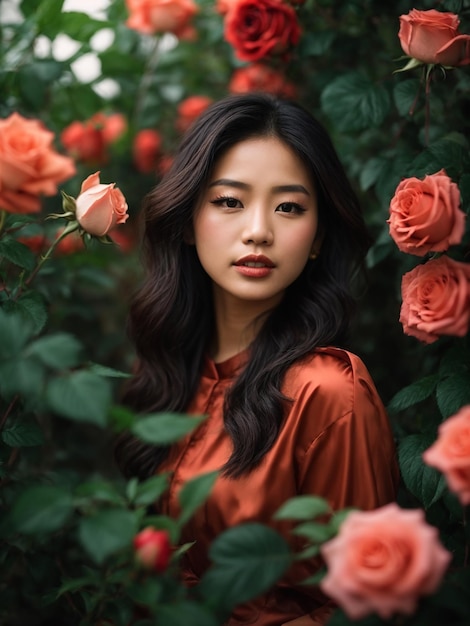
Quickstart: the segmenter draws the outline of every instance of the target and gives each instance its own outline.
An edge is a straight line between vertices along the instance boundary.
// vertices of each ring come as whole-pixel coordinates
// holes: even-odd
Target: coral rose
[[[106,143],[101,128],[88,122],[84,122],[74,121],[61,132],[61,141],[67,152],[80,161],[91,164],[99,164],[103,163],[107,160]]]
[[[160,134],[156,130],[150,129],[143,129],[136,134],[133,143],[133,161],[137,170],[144,173],[156,172],[157,168],[158,159],[162,142]]]
[[[399,40],[405,54],[423,63],[434,64],[441,64],[447,66],[460,66],[470,63],[470,35],[459,34],[458,29],[460,21],[456,14],[448,12],[441,12],[434,9],[423,11],[413,9],[406,15],[400,16]]]
[[[289,83],[283,75],[275,69],[260,63],[255,63],[248,66],[239,68],[235,70],[231,78],[228,89],[232,93],[244,93],[252,91],[261,91],[278,95],[288,98],[294,98],[296,94],[296,87],[291,83]]]
[[[460,208],[460,195],[458,187],[446,174],[443,169],[434,174],[425,176],[423,180],[412,178],[405,179],[399,184],[391,201],[389,222],[391,236],[401,251],[411,254],[422,256],[429,252],[441,252],[447,250],[450,246],[461,242],[465,229],[465,214]]]
[[[271,55],[283,54],[292,46],[298,43],[300,36],[300,30],[295,9],[279,0],[241,0],[229,4],[224,21],[224,37],[233,46],[236,56],[242,61],[256,61]]]
[[[156,530],[152,527],[147,527],[136,535],[133,542],[137,561],[146,568],[154,571],[161,572],[167,568],[170,559],[171,551],[171,547],[168,532]]]
[[[426,343],[431,343],[437,340],[440,335],[465,336],[468,331],[470,323],[470,265],[456,261],[444,255],[418,266],[403,276],[401,290],[403,300],[400,313],[400,321],[406,334],[416,337]]]
[[[89,121],[93,125],[100,129],[102,133],[104,141],[107,145],[113,143],[119,139],[125,132],[127,128],[127,122],[125,116],[120,113],[107,114],[100,112],[92,116]]]
[[[198,11],[198,7],[193,0],[126,0],[126,5],[130,14],[126,24],[130,28],[134,29],[144,34],[152,34],[164,32],[169,32],[174,34],[179,37],[187,33],[190,23],[194,16]]]
[[[88,177],[82,184],[80,193],[76,200],[76,218],[83,230],[92,235],[100,237],[105,235],[118,224],[124,223],[128,218],[127,211],[128,207],[123,194],[119,189],[115,187],[115,183],[105,184],[100,184],[99,171]]]
[[[433,593],[439,585],[452,556],[439,542],[437,529],[427,524],[422,510],[402,510],[395,502],[372,511],[351,512],[341,526],[339,534],[320,548],[329,572],[320,584],[322,590],[336,602],[351,619],[360,619],[371,613],[376,613],[386,620],[395,613],[411,614],[415,611],[419,597]]]
[[[437,441],[423,453],[423,459],[425,463],[438,469],[445,475],[446,481],[450,490],[456,493],[463,505],[470,505],[470,405],[465,405],[457,413],[442,423],[439,428]]]
[[[40,195],[51,196],[57,194],[57,184],[75,175],[76,170],[72,158],[58,154],[53,147],[54,134],[50,131],[38,120],[25,118],[15,112],[7,118],[0,120],[0,209],[15,213],[30,213],[39,212],[41,207]]]
[[[178,106],[177,110],[178,116],[176,122],[176,126],[180,132],[185,132],[199,116],[213,101],[210,97],[195,95],[196,96],[191,96],[182,101]]]

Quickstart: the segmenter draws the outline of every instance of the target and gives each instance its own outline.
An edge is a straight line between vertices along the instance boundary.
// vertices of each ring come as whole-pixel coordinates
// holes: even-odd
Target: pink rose
[[[437,441],[423,453],[423,459],[425,463],[438,469],[444,474],[450,490],[456,493],[463,505],[470,505],[470,405],[465,405],[457,413],[442,423],[439,428]]]
[[[402,281],[402,305],[400,313],[400,318],[405,334],[413,336],[426,343],[433,343],[441,335],[466,336],[470,323],[470,265],[456,261],[444,255],[418,266],[403,276]]]
[[[460,21],[456,14],[448,12],[441,12],[434,9],[423,11],[412,9],[407,15],[400,16],[399,40],[405,54],[424,63],[435,64],[441,64],[447,66],[458,66],[470,63],[470,35],[458,34],[458,28]]]
[[[390,208],[390,218],[388,222],[390,229],[390,234],[401,251],[411,254],[422,256],[429,252],[441,252],[446,250],[452,245],[461,243],[465,229],[465,214],[460,208],[460,195],[458,187],[446,174],[443,169],[438,172],[425,176],[423,180],[416,178],[406,178],[399,184],[391,201]]]
[[[124,223],[128,218],[127,210],[128,206],[123,194],[119,189],[115,187],[115,183],[107,184],[100,184],[99,171],[88,177],[82,184],[80,193],[76,200],[76,217],[81,227],[87,232],[92,235],[100,237],[105,235],[118,224]]]
[[[164,32],[170,32],[179,37],[187,35],[190,24],[194,16],[198,11],[198,7],[193,0],[126,0],[126,5],[129,11],[129,17],[126,23],[128,27],[145,34],[152,34]]]
[[[336,602],[351,619],[360,619],[371,613],[376,613],[386,620],[395,613],[411,614],[415,611],[419,597],[433,593],[438,587],[452,556],[439,542],[437,529],[427,524],[422,510],[403,510],[395,502],[375,510],[350,513],[343,523],[337,536],[322,546],[321,552],[329,571],[320,584],[322,590]]]
[[[136,558],[141,565],[148,569],[160,572],[164,571],[167,567],[171,556],[171,546],[167,532],[156,530],[152,527],[147,527],[136,535],[133,542]]]
[[[40,120],[32,119],[26,119],[16,112],[7,118],[0,120],[0,208],[13,213],[30,213],[39,212],[41,208],[41,195],[52,196],[57,193],[57,185],[75,174],[76,170],[72,159],[57,153],[53,147],[54,134],[45,128]]]

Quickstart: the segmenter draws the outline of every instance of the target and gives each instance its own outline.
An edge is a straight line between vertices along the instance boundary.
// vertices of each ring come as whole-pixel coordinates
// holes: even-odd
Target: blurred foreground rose
[[[400,313],[400,318],[405,334],[413,336],[426,343],[432,343],[437,340],[440,335],[463,336],[467,334],[470,323],[470,265],[456,261],[446,256],[442,256],[418,266],[403,276],[401,289],[403,302]]]
[[[451,554],[439,544],[437,528],[427,525],[423,510],[403,510],[395,502],[376,510],[350,513],[341,526],[339,533],[334,539],[324,544],[321,549],[328,571],[320,586],[325,593],[338,603],[351,619],[360,619],[371,613],[376,613],[386,620],[396,613],[409,615],[415,611],[419,597],[433,593],[438,587],[451,559]]]
[[[210,97],[198,95],[191,96],[179,103],[177,110],[178,116],[176,122],[177,129],[181,132],[185,132],[199,116],[213,101]]]
[[[75,174],[76,170],[71,158],[58,154],[53,147],[54,134],[45,128],[39,120],[25,118],[15,112],[7,118],[0,120],[0,208],[13,213],[30,213],[39,212],[41,208],[41,195],[54,196],[57,192],[57,184],[68,179]]]
[[[450,490],[457,494],[463,506],[470,504],[470,405],[465,405],[457,413],[442,423],[439,428],[437,441],[423,453],[423,459],[425,463],[438,469],[445,475],[446,481]]]
[[[175,34],[178,37],[184,36],[187,32],[194,15],[198,12],[198,7],[193,0],[126,0],[126,5],[129,12],[129,17],[126,23],[128,27],[136,30],[144,34],[151,34],[167,32]]]
[[[156,530],[152,527],[147,527],[135,536],[133,544],[137,561],[146,568],[152,570],[159,572],[163,572],[167,567],[170,559],[171,551],[171,547],[167,531],[162,531]]]
[[[150,129],[143,129],[138,132],[134,138],[132,150],[134,164],[137,170],[143,173],[147,173],[156,172],[162,140],[160,135],[156,130]]]
[[[425,176],[423,180],[415,178],[407,178],[399,184],[391,201],[390,208],[390,234],[401,251],[411,254],[422,256],[429,252],[441,252],[446,250],[451,246],[461,242],[465,229],[465,214],[460,208],[460,193],[458,187],[446,174],[443,169],[434,174]]]
[[[128,218],[127,210],[128,206],[124,197],[120,189],[115,187],[115,183],[105,184],[100,184],[99,171],[88,177],[82,184],[80,193],[76,200],[76,218],[83,230],[92,235],[99,237],[105,235],[118,224],[124,223]]]
[[[421,62],[429,64],[441,64],[447,66],[460,66],[470,63],[470,35],[457,33],[460,20],[456,14],[448,12],[441,12],[434,9],[423,11],[412,9],[407,15],[400,16],[399,40],[405,54]]]
[[[244,61],[256,61],[269,56],[286,53],[290,48],[298,43],[300,36],[300,30],[295,9],[279,0],[239,0],[227,4],[228,10],[225,15],[224,24],[224,37],[233,47],[237,58]]]
[[[59,256],[67,256],[83,250],[85,247],[83,240],[77,230],[73,232],[69,233],[65,236],[56,244],[54,249],[54,253]],[[65,228],[59,228],[55,234],[56,239],[60,237],[64,233]]]
[[[294,98],[296,94],[296,87],[291,83],[277,70],[261,63],[255,63],[248,66],[239,68],[235,70],[230,81],[228,89],[232,93],[244,93],[252,91],[261,91],[290,98]]]

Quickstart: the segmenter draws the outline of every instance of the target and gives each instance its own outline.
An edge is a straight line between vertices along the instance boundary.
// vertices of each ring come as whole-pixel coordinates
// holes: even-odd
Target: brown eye
[[[290,202],[284,202],[279,205],[276,210],[277,211],[284,213],[290,214],[297,213],[303,213],[304,211],[303,207],[296,203]]]

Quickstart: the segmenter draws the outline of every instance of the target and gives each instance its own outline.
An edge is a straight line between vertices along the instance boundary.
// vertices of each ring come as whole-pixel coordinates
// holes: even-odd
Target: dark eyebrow
[[[298,184],[290,184],[288,185],[283,185],[275,186],[272,190],[276,193],[291,192],[295,192],[302,193],[308,196],[311,195],[307,189],[302,185]],[[237,188],[242,189],[249,189],[250,186],[247,184],[239,181],[228,179],[217,179],[209,184],[209,188],[216,186],[225,186]]]

